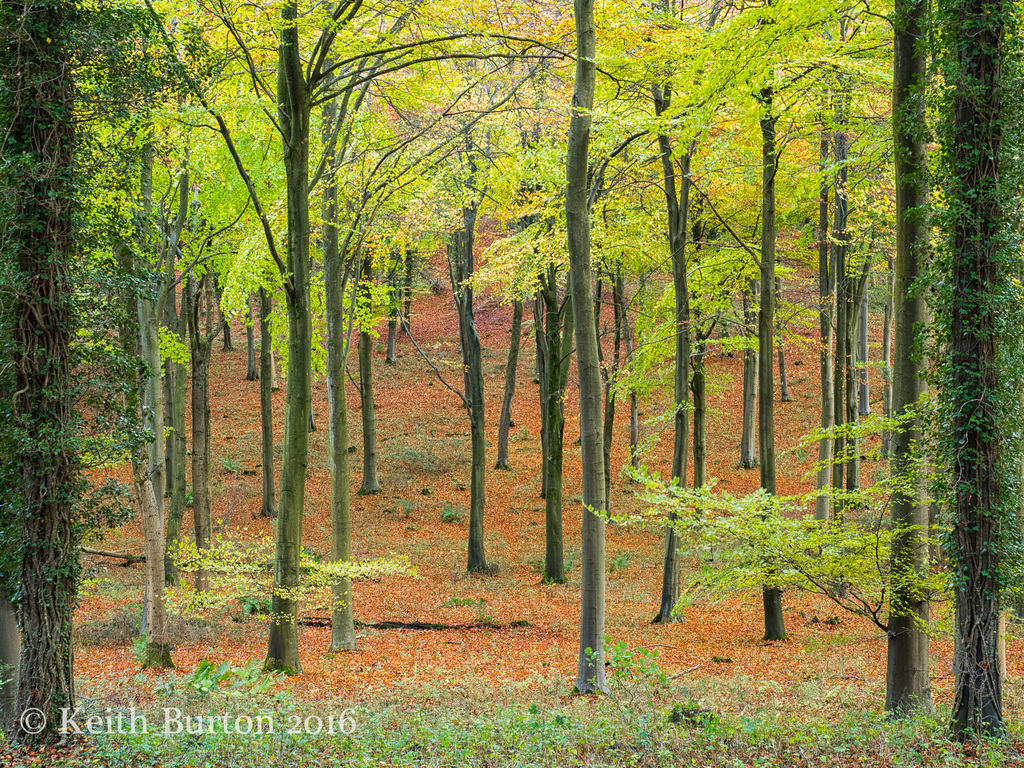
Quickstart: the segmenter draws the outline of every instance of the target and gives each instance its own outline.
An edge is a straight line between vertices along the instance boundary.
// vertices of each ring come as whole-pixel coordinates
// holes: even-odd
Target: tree
[[[596,44],[593,0],[574,0],[574,15],[576,46],[576,64],[566,161],[565,209],[579,384],[583,495],[581,621],[576,689],[583,693],[605,690],[604,651],[605,581],[604,483],[602,392],[597,336],[594,319],[590,256],[591,245],[590,232],[588,162],[596,72]]]
[[[514,396],[518,363],[522,332],[523,304],[522,299],[515,299],[513,303],[513,311],[512,324],[510,331],[510,346],[506,366],[504,391],[499,423],[497,458],[495,468],[509,470],[508,448],[509,430],[512,423],[512,404]]]
[[[1019,506],[1018,488],[1008,480],[1020,475],[1019,437],[1012,436],[1019,427],[1020,314],[1007,306],[1020,307],[1021,298],[1010,281],[1019,275],[1019,241],[1008,242],[1004,205],[1003,144],[1005,130],[1013,123],[1005,102],[1010,85],[1004,36],[1015,6],[1004,1],[950,0],[939,4],[946,55],[943,63],[951,89],[942,111],[947,126],[941,142],[948,173],[944,219],[949,257],[948,288],[942,293],[939,313],[949,339],[941,392],[945,414],[946,452],[950,470],[952,526],[951,556],[955,594],[955,683],[951,730],[962,738],[975,733],[994,735],[1003,731],[1002,690],[998,658],[1000,595],[1005,575],[1003,528]]]
[[[901,425],[891,436],[893,491],[890,511],[895,532],[892,547],[893,590],[889,619],[885,709],[900,714],[931,707],[929,667],[928,600],[914,585],[930,568],[928,506],[918,460],[922,443],[920,403],[924,388],[917,338],[928,318],[924,295],[918,284],[929,240],[927,210],[929,194],[924,92],[927,55],[923,40],[928,8],[926,0],[900,0],[896,7],[893,100],[896,195],[896,252],[894,285],[895,353],[893,371],[893,415]]]
[[[2,165],[5,201],[10,213],[6,223],[12,265],[17,273],[12,310],[14,319],[11,355],[15,371],[14,425],[18,433],[16,451],[21,470],[23,538],[20,603],[22,644],[17,710],[38,709],[46,720],[39,734],[16,724],[16,735],[29,741],[47,741],[56,738],[61,708],[75,706],[71,629],[79,572],[75,503],[81,492],[80,465],[75,436],[78,425],[73,345],[77,327],[72,274],[76,251],[74,236],[75,181],[73,175],[75,140],[73,61],[80,8],[58,0],[9,3],[1,13],[6,36],[4,114],[7,129]]]

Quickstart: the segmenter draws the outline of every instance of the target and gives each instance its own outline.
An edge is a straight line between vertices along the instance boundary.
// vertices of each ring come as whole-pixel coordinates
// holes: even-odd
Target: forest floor
[[[384,323],[375,356],[374,380],[382,494],[353,497],[353,556],[363,559],[405,554],[419,574],[355,584],[355,615],[361,625],[357,653],[329,654],[329,626],[300,627],[302,674],[274,685],[308,708],[328,702],[369,712],[397,704],[411,712],[459,699],[473,713],[507,710],[536,713],[537,702],[578,710],[589,705],[569,699],[576,673],[580,590],[580,482],[577,391],[573,379],[566,399],[565,520],[568,584],[542,584],[544,503],[540,496],[540,435],[531,325],[527,308],[510,440],[510,471],[492,470],[512,308],[484,295],[475,310],[484,354],[489,439],[485,533],[487,561],[498,570],[494,576],[468,576],[465,569],[469,494],[469,425],[459,400],[437,380],[405,335],[399,334],[397,365],[384,365]],[[821,597],[791,592],[784,595],[787,641],[765,643],[759,593],[737,593],[719,604],[693,603],[676,623],[651,625],[660,595],[663,542],[657,531],[607,527],[607,633],[613,644],[656,652],[658,665],[669,677],[671,694],[625,684],[618,689],[634,710],[688,702],[732,723],[773,722],[775,726],[843,731],[852,717],[865,717],[877,725],[884,700],[887,638],[867,620],[845,613]],[[141,609],[145,566],[122,567],[110,560],[88,557],[86,585],[75,616],[77,694],[95,707],[149,706],[160,691],[194,673],[202,659],[242,666],[263,662],[267,624],[232,609],[211,619],[172,618],[174,673],[139,673],[132,642]],[[228,539],[273,535],[274,521],[259,517],[261,498],[259,382],[247,382],[244,327],[235,323],[232,353],[216,345],[210,374],[215,528]],[[787,349],[792,402],[776,405],[780,493],[797,494],[812,490],[815,447],[795,448],[820,418],[815,315],[794,319]],[[708,357],[708,474],[736,496],[758,488],[758,471],[738,468],[743,360],[711,352]],[[311,434],[303,537],[307,549],[328,553],[330,529],[326,383],[321,377],[313,386],[317,430]],[[412,327],[416,339],[457,389],[462,382],[456,317],[448,291],[420,296],[413,304]],[[789,749],[794,738],[774,738],[775,757],[746,752],[721,764],[818,764],[871,765],[903,764],[901,749],[831,750],[827,736],[811,752]],[[667,478],[672,442],[664,396],[641,401],[646,465]],[[948,712],[952,691],[952,644],[947,631],[932,641],[932,695]],[[1024,667],[1019,641],[1009,642],[1005,708],[1008,722],[1021,722]],[[142,553],[141,527],[133,521],[91,545],[107,550]],[[619,473],[613,478],[611,507],[616,513],[643,509],[638,487]],[[353,491],[361,480],[361,439],[357,392],[349,383]],[[910,742],[923,744],[921,764],[959,764],[965,753],[916,735]],[[628,459],[628,406],[621,400],[617,411],[612,465],[622,469]],[[626,661],[620,650],[612,670],[633,681],[640,660]],[[283,438],[284,387],[274,394],[276,440]],[[383,622],[455,625],[448,629],[373,628]],[[881,410],[881,376],[872,369],[872,407]],[[567,748],[578,764],[605,764],[582,753],[579,745]],[[888,471],[883,462],[864,462],[865,479]],[[127,467],[110,467],[101,471],[128,481]],[[871,318],[875,338],[880,337],[881,312]],[[994,764],[1014,761],[1014,746]],[[182,531],[193,530],[189,507]],[[407,764],[396,758],[381,758],[380,764]],[[123,764],[149,765],[139,755]],[[222,763],[209,756],[195,765]],[[794,291],[811,287],[794,280]]]

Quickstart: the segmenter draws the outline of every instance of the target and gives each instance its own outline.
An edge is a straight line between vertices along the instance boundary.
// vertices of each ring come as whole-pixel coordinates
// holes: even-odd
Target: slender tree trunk
[[[173,365],[175,390],[171,410],[172,466],[173,470],[170,505],[167,515],[167,523],[165,553],[165,576],[168,584],[178,585],[178,574],[173,558],[173,551],[180,536],[182,521],[186,504],[187,486],[186,464],[187,454],[187,435],[185,423],[185,404],[188,385],[188,369],[185,364],[168,362],[169,367]]]
[[[884,418],[891,419],[893,415],[893,379],[892,340],[894,309],[894,278],[895,272],[893,259],[890,255],[888,259],[886,283],[886,300],[884,310],[882,347],[883,407]],[[882,432],[880,450],[882,458],[890,458],[892,450],[892,431],[885,428]]]
[[[548,450],[548,413],[547,409],[549,372],[548,367],[550,359],[545,330],[546,314],[544,300],[540,291],[534,297],[533,314],[534,318],[536,351],[536,379],[539,385],[538,390],[540,418],[540,431],[542,458],[541,483],[540,497],[545,499],[547,494]]]
[[[834,337],[833,313],[835,286],[835,262],[829,258],[828,218],[829,196],[829,183],[825,180],[824,170],[828,159],[829,145],[828,137],[823,130],[819,145],[819,166],[822,172],[819,197],[818,245],[819,267],[820,386],[821,394],[821,414],[820,425],[823,435],[819,440],[818,465],[816,484],[817,491],[815,516],[818,521],[828,521],[831,516],[831,504],[828,490],[832,474],[833,440],[828,433],[834,426],[835,418],[832,349]]]
[[[209,549],[212,538],[212,517],[210,491],[210,434],[209,367],[214,335],[212,319],[215,310],[209,288],[209,271],[194,286],[191,278],[187,281],[189,298],[188,317],[192,367],[192,462],[193,512],[196,547],[201,550]],[[209,574],[203,567],[196,570],[196,589],[203,591],[209,589]],[[200,312],[205,303],[205,328],[201,323]]]
[[[774,384],[772,347],[775,331],[775,292],[770,288],[775,285],[776,237],[776,223],[775,178],[778,167],[778,155],[776,145],[776,118],[772,113],[773,92],[770,87],[761,91],[761,102],[767,113],[761,120],[762,144],[762,235],[760,252],[762,289],[758,323],[759,355],[758,390],[758,434],[760,449],[760,470],[761,488],[773,497],[776,493],[776,474],[774,432]],[[763,598],[766,641],[785,639],[785,631],[781,589],[770,581],[771,571],[764,587]]]
[[[272,339],[269,321],[271,310],[271,300],[265,289],[261,287],[259,291],[260,305],[260,390],[262,473],[263,479],[261,517],[276,518],[278,513],[276,497],[274,471],[274,443],[272,393],[273,372]]]
[[[604,393],[603,453],[605,474],[605,489],[606,509],[610,512],[611,502],[611,480],[612,476],[611,453],[614,431],[614,421],[616,401],[614,386],[618,372],[622,335],[622,287],[621,268],[616,275],[613,285],[613,310],[614,316],[613,353],[610,365],[605,366]]]
[[[246,317],[246,327],[247,368],[246,381],[255,381],[259,379],[259,365],[256,352],[255,337],[255,330],[252,311],[252,298],[251,295],[247,298]]]
[[[892,447],[891,473],[894,480],[890,509],[894,533],[891,545],[892,594],[887,636],[886,711],[901,714],[932,707],[929,668],[929,602],[915,583],[929,572],[929,514],[924,481],[914,457],[922,443],[921,418],[914,410],[925,390],[921,367],[914,350],[916,330],[929,319],[924,293],[915,287],[928,246],[927,208],[929,197],[924,92],[927,52],[921,45],[929,10],[925,0],[898,0],[896,9],[893,104],[896,196],[896,255],[891,296],[895,326],[895,346],[891,414],[902,419],[902,427],[884,438]],[[888,362],[888,334],[883,338],[883,351]]]
[[[865,417],[870,415],[870,393],[868,371],[868,297],[866,288],[861,291],[858,330],[858,390],[858,416]]]
[[[837,95],[836,121],[839,128],[834,132],[833,141],[835,161],[838,167],[835,179],[835,207],[833,219],[831,251],[832,269],[835,273],[836,298],[835,349],[833,383],[833,412],[837,432],[835,437],[832,470],[832,485],[835,496],[833,502],[833,517],[841,520],[845,506],[844,487],[844,471],[847,459],[847,441],[841,430],[846,423],[847,411],[845,405],[848,326],[849,282],[847,271],[847,216],[848,208],[847,185],[847,138],[843,128],[845,124],[845,98],[846,90],[844,86]]]
[[[347,561],[351,559],[352,525],[350,499],[350,472],[347,398],[345,377],[349,338],[350,320],[345,310],[346,274],[339,250],[338,230],[336,224],[338,211],[336,183],[333,174],[323,192],[323,242],[326,322],[327,326],[327,381],[329,408],[329,468],[331,475],[331,561]],[[331,651],[353,651],[357,646],[354,619],[353,592],[351,579],[342,579],[332,587]],[[323,107],[323,129],[326,145],[337,118],[337,106],[332,100]]]
[[[0,589],[0,728],[6,729],[12,724],[19,713],[16,708],[21,648],[16,605],[9,600],[4,592]]]
[[[759,353],[753,343],[756,325],[756,313],[753,306],[758,296],[758,281],[750,280],[747,289],[742,292],[744,320],[744,334],[746,341],[743,351],[743,400],[740,463],[743,468],[750,469],[758,466],[757,432],[756,432]]]
[[[787,372],[782,320],[778,311],[775,312],[776,327],[780,389],[780,402],[791,402],[792,400],[789,389],[789,385]],[[775,300],[777,309],[782,303],[782,283],[781,278],[776,277],[775,286],[776,295]]]
[[[943,394],[950,415],[951,477],[955,479],[952,521],[956,637],[961,650],[954,662],[955,683],[952,716],[953,733],[964,737],[974,734],[994,735],[1003,732],[1003,696],[998,659],[1000,593],[1007,577],[1001,555],[1004,517],[1011,506],[1020,506],[1015,493],[1000,482],[1001,472],[1018,474],[1020,466],[1008,467],[1001,454],[1004,440],[1013,456],[1020,443],[1000,410],[1008,400],[1019,410],[1020,394],[1008,392],[1007,380],[1019,383],[1018,370],[1000,371],[1001,359],[1019,360],[1019,340],[1010,335],[1001,336],[1001,302],[1007,278],[1019,279],[1016,248],[1005,237],[1004,199],[1009,196],[1008,183],[1000,181],[1003,129],[1015,118],[1002,109],[1012,67],[1003,65],[1013,47],[1004,45],[1004,29],[1016,11],[1005,0],[949,0],[944,9],[952,80],[947,146],[950,188],[943,193],[950,207],[949,233],[952,267],[948,303],[951,327],[948,383]]]
[[[504,393],[498,433],[498,454],[495,468],[508,470],[509,466],[508,453],[509,431],[511,424],[512,404],[514,395],[522,329],[523,305],[522,301],[517,299],[513,305],[513,313],[509,353],[506,367]]]
[[[373,389],[372,338],[368,332],[360,330],[358,341],[358,358],[360,377],[360,399],[363,440],[363,477],[359,494],[375,494],[382,491],[378,476],[376,426]],[[369,286],[373,280],[372,254],[368,251],[363,254],[361,269],[361,289],[369,297]]]
[[[229,319],[221,312],[219,312],[223,331],[223,339],[222,352],[233,352],[233,346],[231,336],[231,327]]]
[[[571,357],[573,332],[572,297],[570,292],[560,307],[558,300],[557,274],[554,268],[549,266],[546,279],[542,281],[542,295],[545,308],[545,325],[546,337],[544,347],[547,351],[545,370],[547,377],[544,389],[547,396],[544,403],[546,431],[545,498],[546,544],[544,582],[560,583],[565,581],[562,516],[563,498],[564,399]]]
[[[290,0],[281,8],[285,25],[281,31],[279,54],[279,118],[283,135],[288,227],[286,300],[288,313],[288,373],[280,503],[276,529],[274,592],[271,608],[276,620],[271,625],[265,668],[293,674],[301,672],[297,626],[298,603],[291,591],[299,586],[305,483],[308,458],[308,425],[311,406],[311,356],[312,332],[310,311],[309,256],[310,234],[309,191],[310,97],[303,79],[304,66],[300,56],[296,3]]]
[[[707,336],[698,334],[692,365],[692,375],[691,386],[693,398],[693,457],[694,461],[693,476],[693,487],[698,489],[703,487],[706,483],[707,434],[706,425],[707,402],[706,397],[706,340]]]
[[[269,361],[270,379],[271,383],[270,387],[270,391],[273,392],[279,391],[281,387],[276,360],[276,356],[272,346],[269,352]]]
[[[405,248],[404,265],[403,302],[402,330],[407,333],[409,332],[411,317],[411,309],[412,293],[414,269],[416,250],[408,246]]]
[[[592,303],[588,172],[589,144],[596,71],[596,50],[593,0],[575,0],[574,12],[577,49],[573,96],[566,158],[566,222],[579,382],[583,501],[581,616],[576,688],[580,693],[606,690],[604,662],[605,577],[604,482],[601,381]]]
[[[453,276],[453,293],[457,304],[464,375],[465,397],[471,430],[471,464],[470,513],[467,560],[468,573],[479,573],[488,571],[484,548],[485,475],[486,463],[485,447],[486,443],[481,346],[474,318],[472,280],[474,269],[474,235],[476,219],[476,205],[470,205],[463,208],[464,229],[453,234],[449,259],[457,272]]]
[[[636,387],[630,386],[629,391],[630,417],[630,466],[634,469],[639,468],[640,456],[639,440],[640,436],[640,428],[638,402]],[[632,374],[632,366],[634,362],[633,329],[629,318],[628,305],[624,297],[622,310],[623,316],[623,335],[626,357],[626,364]]]
[[[680,159],[678,174],[674,166],[671,143],[667,135],[659,134],[658,140],[669,226],[668,236],[672,265],[674,295],[675,337],[674,386],[674,436],[672,470],[672,483],[680,488],[686,487],[689,449],[689,364],[690,352],[689,317],[689,297],[685,243],[688,231],[687,220],[689,205],[689,176],[690,154],[685,152]],[[660,607],[654,621],[671,622],[681,618],[674,610],[679,599],[680,535],[673,524],[677,519],[674,511],[669,514],[669,524],[666,529],[664,561]],[[670,107],[670,89],[666,84],[662,89],[653,88],[656,115],[662,115]],[[678,198],[676,183],[678,177]]]

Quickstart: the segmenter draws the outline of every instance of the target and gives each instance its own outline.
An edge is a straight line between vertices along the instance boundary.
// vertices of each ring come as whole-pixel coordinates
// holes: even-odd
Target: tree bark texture
[[[293,674],[301,672],[297,626],[298,604],[292,591],[299,587],[305,483],[308,460],[308,426],[311,407],[311,354],[312,332],[310,311],[309,260],[310,231],[309,192],[310,96],[303,78],[304,66],[300,56],[296,2],[290,0],[281,8],[284,25],[280,35],[278,76],[280,105],[279,117],[283,140],[288,223],[286,302],[288,318],[288,372],[279,511],[276,528],[274,591],[266,668]]]
[[[740,463],[742,468],[751,469],[758,465],[757,433],[756,428],[759,356],[756,344],[756,327],[757,323],[755,305],[759,294],[758,281],[752,279],[742,294],[745,344],[743,350],[743,389],[742,422],[740,453]]]
[[[833,316],[834,312],[835,279],[834,260],[829,258],[829,184],[824,175],[829,153],[829,140],[823,130],[819,145],[819,166],[822,176],[819,192],[818,250],[819,264],[819,318],[820,340],[819,357],[820,373],[821,411],[820,428],[824,434],[819,440],[816,485],[817,492],[815,516],[818,521],[828,521],[831,517],[831,495],[827,492],[831,482],[833,453],[833,438],[827,433],[834,427],[835,411],[832,350],[834,338]]]
[[[583,501],[581,616],[576,688],[580,693],[606,690],[604,663],[605,586],[605,562],[604,480],[601,377],[594,320],[591,269],[591,244],[588,197],[589,146],[596,72],[596,44],[593,0],[575,0],[576,63],[566,162],[566,220],[579,382]]]
[[[1019,394],[1006,393],[999,371],[1000,338],[998,322],[1001,269],[1004,215],[1000,178],[1004,115],[1004,26],[1014,12],[1006,0],[949,0],[945,12],[953,78],[946,151],[949,155],[951,188],[945,192],[951,209],[949,236],[952,260],[950,312],[950,375],[943,394],[952,418],[949,426],[954,499],[952,513],[955,614],[955,631],[960,651],[954,662],[955,683],[952,716],[954,733],[995,735],[1003,730],[1002,689],[998,660],[998,636],[1002,563],[1000,536],[1004,508],[1020,502],[1006,498],[1012,491],[1000,484],[1002,442],[1012,438],[1000,425],[999,399],[1016,399],[1014,407],[1019,409]]]
[[[247,298],[246,317],[246,336],[247,364],[246,381],[257,381],[259,378],[259,364],[256,351],[255,338],[255,329],[253,320],[252,305],[252,298],[251,295]]]
[[[563,498],[564,401],[571,359],[573,332],[572,297],[570,292],[560,304],[558,297],[558,281],[556,269],[549,265],[546,276],[542,281],[542,295],[545,311],[545,368],[546,379],[543,389],[546,395],[544,406],[546,431],[545,436],[547,460],[544,467],[546,537],[544,581],[554,583],[565,582],[563,530],[562,524]]]

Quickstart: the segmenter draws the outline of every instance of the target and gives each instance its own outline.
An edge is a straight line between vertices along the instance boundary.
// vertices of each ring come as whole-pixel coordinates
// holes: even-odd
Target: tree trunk
[[[247,368],[246,377],[246,381],[255,381],[259,379],[259,365],[256,352],[255,339],[255,330],[252,311],[252,298],[251,295],[247,298],[246,317],[246,327]]]
[[[562,516],[563,502],[564,400],[571,360],[573,330],[572,297],[570,292],[559,306],[557,272],[549,265],[546,278],[542,280],[542,295],[545,308],[545,329],[546,335],[544,347],[547,351],[545,370],[547,379],[543,388],[547,395],[544,404],[546,430],[545,499],[546,543],[544,582],[565,583]]]
[[[639,440],[640,436],[640,429],[638,403],[638,396],[635,387],[630,386],[629,391],[630,417],[630,466],[634,469],[639,468],[640,458]],[[623,298],[623,335],[626,357],[626,364],[632,374],[635,352],[633,344],[633,336],[632,325],[629,318],[628,303]]]
[[[614,315],[613,352],[611,363],[603,367],[604,375],[604,404],[603,447],[606,511],[611,511],[611,480],[612,476],[611,453],[614,431],[614,421],[616,401],[614,386],[618,372],[622,335],[622,294],[623,290],[621,272],[619,268],[613,282],[613,311]]]
[[[397,317],[389,317],[388,324],[388,334],[387,339],[385,363],[391,365],[397,364],[396,351]]]
[[[847,216],[848,208],[847,185],[847,138],[843,128],[845,121],[844,101],[846,92],[844,87],[836,97],[836,122],[839,127],[833,134],[834,155],[837,166],[835,181],[835,200],[831,244],[831,268],[835,274],[836,313],[835,332],[835,349],[833,383],[833,411],[836,430],[832,466],[832,486],[834,494],[832,516],[837,520],[842,518],[845,506],[844,485],[844,473],[847,457],[846,439],[841,430],[846,423],[847,415],[845,404],[848,327],[849,281],[847,270]]]
[[[691,386],[693,397],[693,457],[694,461],[693,476],[693,487],[700,490],[706,483],[706,458],[707,454],[706,429],[706,376],[705,372],[706,352],[706,335],[698,335],[692,366],[692,381]]]
[[[929,572],[929,517],[925,479],[918,471],[915,455],[922,443],[922,419],[914,410],[925,390],[921,367],[914,350],[916,329],[929,320],[924,293],[915,287],[928,248],[929,230],[927,211],[929,197],[925,115],[923,91],[928,54],[920,45],[928,15],[928,4],[922,0],[898,0],[896,9],[893,102],[896,197],[896,256],[891,299],[895,323],[895,351],[892,393],[892,415],[904,419],[900,428],[884,438],[891,442],[893,490],[890,504],[893,529],[890,564],[892,589],[887,637],[886,711],[901,714],[932,707],[929,670],[929,602],[915,583]],[[888,362],[888,335],[883,340],[883,351]]]
[[[360,378],[359,383],[363,444],[363,477],[359,494],[375,494],[380,492],[381,486],[378,477],[376,427],[373,390],[372,338],[366,330],[360,330],[357,347]],[[361,264],[360,289],[369,298],[369,287],[373,279],[372,254],[367,250],[363,255]]]
[[[476,205],[468,205],[463,208],[464,229],[453,234],[450,255],[451,262],[457,270],[458,281],[453,281],[453,292],[457,305],[464,375],[465,397],[471,431],[471,455],[470,510],[467,557],[467,572],[482,573],[488,570],[484,548],[485,475],[486,463],[485,447],[486,443],[481,345],[476,327],[473,306],[473,290],[471,285],[474,269],[474,235],[476,219]]]
[[[16,715],[20,714],[17,709],[17,697],[21,649],[16,606],[8,600],[4,591],[0,588],[0,728],[5,730],[14,722]]]
[[[352,528],[350,497],[350,471],[347,398],[346,387],[346,367],[351,320],[345,310],[346,272],[339,250],[338,230],[336,224],[338,210],[336,182],[332,176],[323,193],[323,242],[326,322],[327,326],[327,370],[329,445],[328,467],[331,473],[331,560],[336,561],[350,561]],[[351,579],[342,579],[332,587],[331,652],[352,651],[358,647],[354,624],[353,590]],[[328,141],[337,117],[337,105],[332,100],[323,107],[323,130]]]
[[[163,553],[164,533],[163,517],[157,504],[152,475],[149,470],[148,454],[143,450],[133,464],[133,476],[140,505],[146,549],[146,584],[145,651],[142,661],[142,667],[164,669],[173,667],[170,652],[171,648],[166,635],[166,611],[164,599],[165,578]]]
[[[865,417],[870,415],[868,364],[868,297],[866,288],[861,291],[858,330],[858,351],[857,355],[858,369],[858,416]]]
[[[596,50],[593,0],[577,0],[573,7],[577,46],[573,96],[567,149],[566,170],[567,181],[565,198],[568,248],[579,382],[583,501],[581,616],[576,689],[581,692],[606,691],[604,663],[605,577],[604,482],[601,381],[592,303],[588,172],[589,144],[596,71]]]
[[[185,404],[188,385],[188,369],[185,364],[168,361],[168,366],[173,366],[174,374],[174,394],[170,411],[171,416],[172,462],[168,465],[172,468],[170,505],[167,515],[167,525],[165,551],[165,576],[168,584],[177,585],[179,581],[177,571],[173,558],[173,549],[179,539],[186,501],[187,489],[186,463],[187,453],[187,433],[185,423]]]
[[[408,334],[411,321],[411,307],[413,278],[416,249],[406,246],[405,250],[404,267],[403,302],[402,330]]]
[[[533,311],[535,332],[536,352],[535,362],[536,380],[539,385],[538,389],[540,420],[540,437],[542,457],[541,486],[540,498],[546,498],[547,493],[548,455],[548,409],[547,411],[549,374],[548,367],[550,358],[547,343],[547,335],[545,331],[546,317],[545,303],[541,292],[537,292],[534,298]]]
[[[750,469],[758,466],[758,454],[756,438],[757,401],[759,360],[757,347],[752,344],[756,326],[756,313],[753,306],[759,294],[758,281],[752,280],[748,284],[748,288],[742,292],[744,320],[744,334],[746,341],[743,351],[743,401],[740,458],[741,467]]]
[[[760,121],[762,136],[762,234],[760,251],[762,292],[758,320],[759,363],[758,380],[758,438],[761,452],[760,459],[761,488],[773,497],[776,493],[776,475],[774,433],[774,404],[773,345],[775,330],[775,293],[770,287],[775,285],[776,237],[776,223],[775,178],[778,166],[775,126],[777,118],[772,114],[773,91],[770,87],[761,91],[761,102],[767,113]],[[770,580],[773,573],[769,570],[763,593],[765,634],[764,639],[768,641],[785,639],[785,631],[781,589]]]
[[[675,169],[670,140],[666,134],[660,134],[658,138],[668,222],[668,235],[673,277],[675,329],[674,389],[674,438],[671,483],[681,489],[686,487],[689,450],[689,361],[690,356],[689,299],[685,245],[688,231],[687,221],[690,181],[689,177],[690,155],[688,151],[679,158],[679,171]],[[680,535],[674,526],[677,516],[673,509],[669,514],[669,523],[666,529],[660,607],[654,621],[667,622],[679,621],[682,617],[674,611],[679,598],[680,548]],[[660,116],[668,110],[671,102],[670,86],[666,85],[652,90],[656,114]],[[678,197],[676,182],[678,177]]]
[[[780,389],[780,402],[791,402],[792,400],[789,389],[783,333],[783,328],[780,315],[777,310],[775,314],[777,340]],[[775,285],[776,297],[776,308],[782,305],[782,287],[781,278],[776,277]]]
[[[14,736],[32,743],[57,739],[61,708],[75,706],[71,628],[79,573],[75,498],[80,494],[79,459],[74,450],[76,385],[71,352],[77,326],[72,268],[77,255],[73,222],[76,194],[72,172],[75,139],[73,61],[78,5],[61,1],[9,4],[7,13],[18,20],[18,61],[3,62],[5,81],[3,100],[7,118],[4,149],[10,189],[16,190],[5,225],[5,246],[20,280],[10,303],[15,390],[20,396],[9,400],[17,430],[16,448],[22,491],[21,614],[22,649],[17,712],[37,707],[45,719],[45,729],[37,734],[16,723]],[[31,94],[31,98],[14,98],[12,94]]]
[[[1020,505],[1014,491],[1000,484],[1000,472],[1019,474],[1019,466],[1007,467],[1002,455],[1002,441],[1010,443],[1008,454],[1016,457],[1019,444],[1000,409],[1019,410],[1019,370],[1000,371],[1000,359],[1019,360],[1019,339],[1001,337],[1003,319],[996,316],[1009,310],[1000,306],[1008,277],[1018,278],[1015,248],[1004,239],[1003,197],[1009,193],[1000,180],[1003,125],[1013,119],[1003,111],[1004,86],[1011,84],[1004,72],[1004,27],[1013,12],[1005,0],[952,0],[943,8],[953,76],[949,106],[951,128],[945,136],[950,185],[943,195],[951,209],[948,220],[952,268],[947,309],[951,327],[948,383],[943,395],[950,418],[951,478],[955,478],[952,517],[952,559],[955,569],[955,632],[962,652],[956,661],[952,727],[957,736],[994,735],[1003,732],[1002,689],[998,660],[1000,591],[1008,575],[1001,557],[1002,524],[1009,508]]]
[[[215,330],[211,327],[215,309],[209,285],[210,277],[208,271],[194,286],[192,278],[187,280],[189,333],[192,365],[192,460],[193,512],[196,547],[201,550],[209,549],[212,539],[212,504],[210,494],[210,440],[209,367]],[[204,591],[210,588],[208,571],[200,567],[196,572],[196,590]],[[205,303],[205,324],[201,325],[201,311]]]
[[[310,310],[309,267],[310,226],[309,207],[309,188],[310,98],[303,79],[304,66],[300,57],[296,3],[290,0],[281,8],[285,25],[281,31],[278,74],[279,116],[283,138],[288,227],[286,296],[288,320],[288,373],[280,503],[276,529],[274,588],[272,610],[275,620],[271,625],[265,667],[269,670],[282,670],[289,674],[301,673],[297,626],[298,604],[291,591],[299,586],[305,482],[308,457],[308,425],[311,406],[311,356],[312,334]]]
[[[894,309],[894,276],[895,272],[893,259],[890,255],[887,260],[886,299],[884,311],[882,347],[883,407],[883,416],[890,420],[893,416],[893,379],[892,340]],[[892,451],[892,429],[882,429],[880,452],[883,459],[890,458]]]
[[[835,285],[835,261],[829,258],[828,216],[829,198],[829,184],[824,177],[824,170],[827,163],[829,142],[823,130],[819,145],[819,166],[822,176],[819,192],[818,249],[819,263],[819,312],[820,346],[819,354],[820,370],[821,414],[820,425],[823,435],[819,440],[816,485],[817,492],[815,516],[818,521],[828,521],[831,516],[831,503],[828,491],[833,470],[833,438],[827,433],[834,428],[835,416],[832,351],[834,336],[833,314]]]
[[[496,469],[509,469],[508,446],[511,422],[512,404],[514,395],[522,330],[523,305],[522,300],[516,299],[513,305],[513,312],[509,351],[505,374],[505,383],[503,400],[499,423]]]
[[[278,513],[276,497],[274,473],[274,441],[272,395],[273,372],[272,339],[269,321],[271,310],[271,300],[265,289],[261,287],[259,291],[260,303],[260,389],[262,476],[263,476],[261,517],[276,518]]]

